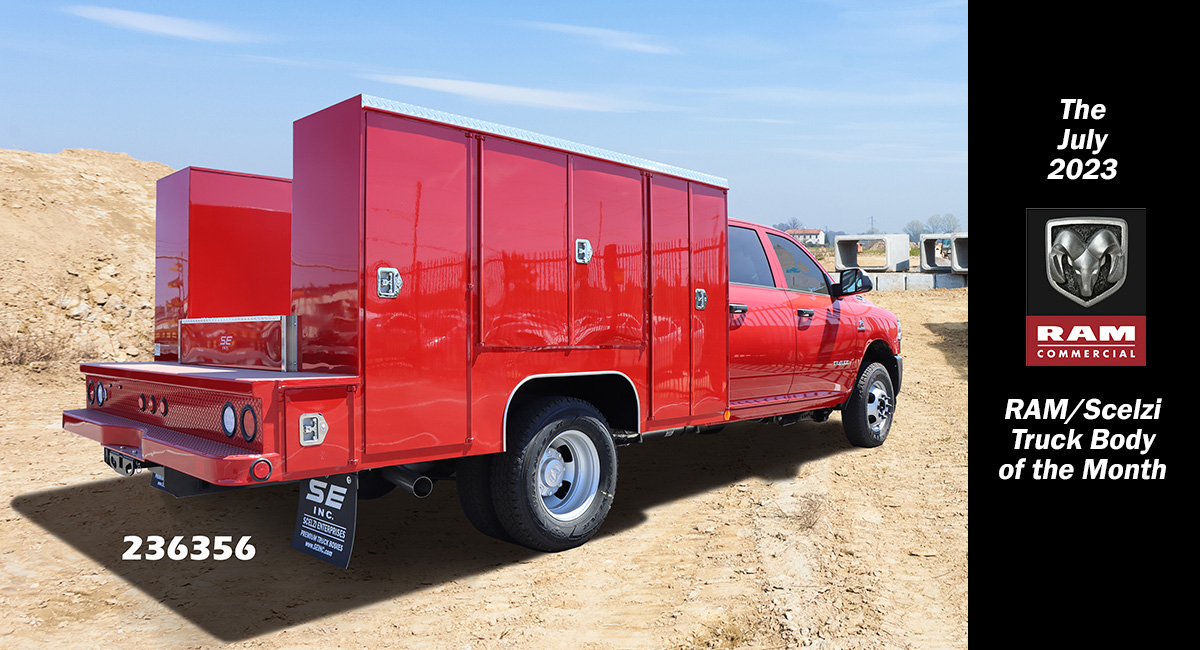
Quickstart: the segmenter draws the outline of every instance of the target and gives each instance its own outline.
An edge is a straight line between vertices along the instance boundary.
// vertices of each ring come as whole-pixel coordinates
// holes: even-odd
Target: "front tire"
[[[861,447],[876,447],[882,445],[888,436],[893,419],[896,402],[895,393],[890,375],[882,364],[873,361],[860,373],[853,390],[843,410],[843,423],[845,434],[851,444]]]
[[[512,422],[508,452],[494,457],[492,465],[492,493],[496,514],[503,528],[515,542],[535,550],[557,552],[582,545],[597,532],[611,508],[617,477],[616,449],[606,420],[590,403],[574,398],[551,398],[537,401],[524,408]]]

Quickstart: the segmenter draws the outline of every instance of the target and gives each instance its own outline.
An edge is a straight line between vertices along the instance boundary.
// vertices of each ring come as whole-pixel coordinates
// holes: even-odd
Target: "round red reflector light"
[[[267,459],[260,459],[253,464],[251,468],[251,474],[252,478],[258,481],[264,481],[271,477],[273,467]]]

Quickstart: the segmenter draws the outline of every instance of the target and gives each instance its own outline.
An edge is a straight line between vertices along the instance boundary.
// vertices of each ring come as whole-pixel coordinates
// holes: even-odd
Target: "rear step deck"
[[[177,384],[186,384],[195,388],[230,389],[229,382],[283,382],[289,387],[315,387],[353,385],[359,383],[359,377],[355,375],[332,374],[311,372],[284,372],[272,370],[191,365],[169,362],[136,362],[132,363],[83,363],[80,367],[84,374],[101,374],[107,376]]]

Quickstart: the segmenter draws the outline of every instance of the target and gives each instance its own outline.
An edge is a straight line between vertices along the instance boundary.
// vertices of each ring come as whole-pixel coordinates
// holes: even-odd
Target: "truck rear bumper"
[[[252,453],[237,447],[91,409],[63,411],[62,427],[66,430],[96,441],[104,446],[148,463],[166,466],[215,485],[230,486],[258,484],[278,475],[279,455]]]

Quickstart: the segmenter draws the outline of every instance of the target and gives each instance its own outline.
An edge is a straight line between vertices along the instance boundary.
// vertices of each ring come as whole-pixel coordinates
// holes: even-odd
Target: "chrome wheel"
[[[874,432],[878,433],[886,427],[893,412],[894,406],[888,387],[884,385],[882,381],[876,381],[870,387],[867,395],[866,406],[866,418],[868,427]]]
[[[552,439],[541,455],[536,474],[536,487],[542,506],[552,518],[564,522],[576,519],[586,511],[596,497],[600,480],[600,458],[595,445],[587,435],[576,429],[561,432]]]

